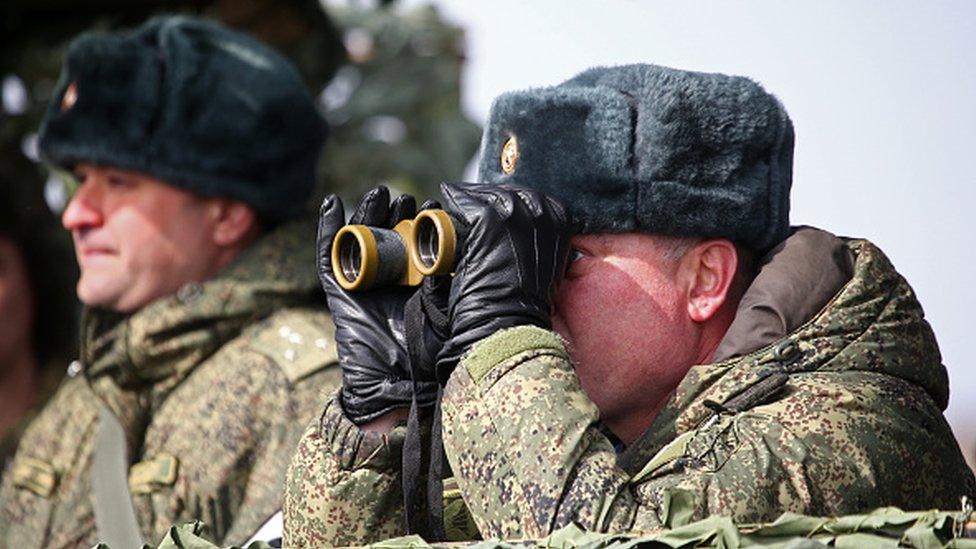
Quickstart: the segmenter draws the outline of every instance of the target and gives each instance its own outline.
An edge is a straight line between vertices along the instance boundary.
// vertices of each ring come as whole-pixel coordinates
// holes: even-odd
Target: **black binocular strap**
[[[416,390],[414,392],[407,423],[407,430],[402,449],[402,483],[404,514],[405,521],[408,533],[417,533],[422,536],[427,532],[422,532],[427,526],[420,523],[422,509],[420,505],[419,490],[420,472],[422,468],[423,455],[420,430],[419,409],[416,398]]]
[[[442,390],[439,384],[431,418],[431,429],[428,444],[424,444],[421,428],[421,408],[417,400],[420,370],[433,372],[435,357],[431,357],[425,344],[425,323],[430,322],[437,325],[438,330],[446,329],[447,316],[431,304],[424,303],[423,291],[418,291],[406,302],[404,312],[404,324],[410,363],[413,392],[402,456],[402,480],[405,520],[409,533],[420,534],[426,541],[441,541],[445,538],[443,516],[443,482],[444,462],[441,427],[441,404]],[[425,468],[427,477],[426,494],[422,494],[420,479]],[[426,516],[423,516],[421,503],[426,498]],[[433,316],[425,316],[425,310],[436,310]]]
[[[446,339],[449,327],[448,324],[449,319],[447,314],[443,311],[433,302],[433,298],[423,288],[416,293],[420,295],[420,303],[427,320],[430,324],[430,328],[443,339]],[[425,346],[423,350],[426,359],[430,361],[428,365],[432,365],[437,357],[430,357]]]
[[[434,405],[431,431],[427,491],[428,522],[432,540],[437,541],[445,541],[445,531],[443,511],[443,489],[444,453],[442,435],[441,406],[443,391],[442,387],[438,384],[437,393],[437,398]]]

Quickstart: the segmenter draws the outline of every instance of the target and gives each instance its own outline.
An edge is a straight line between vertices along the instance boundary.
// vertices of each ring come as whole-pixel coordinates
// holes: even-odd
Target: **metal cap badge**
[[[517,141],[515,136],[510,136],[503,146],[501,153],[501,168],[505,174],[510,174],[515,171],[519,158],[519,153]]]
[[[71,82],[66,89],[63,95],[60,106],[61,111],[65,112],[73,107],[77,101],[78,97],[77,86],[77,82]]]

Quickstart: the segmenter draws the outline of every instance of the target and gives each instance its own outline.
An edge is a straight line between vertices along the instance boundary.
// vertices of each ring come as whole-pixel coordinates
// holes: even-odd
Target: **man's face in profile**
[[[62,215],[62,223],[72,234],[81,275],[77,288],[79,298],[86,305],[123,312],[131,312],[160,297],[171,294],[187,282],[205,278],[212,258],[216,251],[211,237],[214,220],[206,201],[189,192],[137,172],[79,163],[74,170],[80,186]]]
[[[571,261],[554,301],[553,327],[568,343],[583,389],[600,410],[601,419],[613,429],[615,421],[643,412],[653,418],[653,407],[680,382],[697,353],[695,333],[687,319],[686,300],[676,281],[679,260],[668,256],[655,236],[635,233],[578,235],[571,240],[574,250]]]

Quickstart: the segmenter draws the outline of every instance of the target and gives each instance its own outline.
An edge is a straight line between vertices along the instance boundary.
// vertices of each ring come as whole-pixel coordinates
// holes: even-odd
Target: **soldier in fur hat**
[[[39,136],[41,154],[48,163],[72,175],[76,188],[61,220],[73,237],[80,271],[77,293],[84,306],[80,359],[51,401],[28,428],[0,491],[0,545],[7,547],[88,547],[103,541],[114,547],[133,547],[159,539],[172,524],[195,519],[206,521],[218,542],[242,544],[279,510],[285,468],[303,427],[317,411],[319,391],[338,383],[329,319],[313,269],[314,251],[306,236],[314,224],[301,220],[303,206],[314,185],[315,169],[327,128],[295,69],[282,56],[252,38],[203,19],[160,16],[128,33],[85,33],[72,43]]]
[[[536,539],[572,522],[590,530],[620,532],[675,526],[713,514],[748,522],[770,521],[785,512],[835,516],[890,505],[910,509],[955,508],[976,486],[942,413],[948,402],[948,380],[933,333],[910,286],[872,243],[788,224],[794,128],[781,103],[756,83],[743,77],[687,72],[647,64],[591,69],[557,86],[503,94],[494,102],[483,140],[478,184],[443,186],[447,206],[464,230],[446,304],[448,328],[432,371],[419,371],[417,382],[443,382],[443,443],[454,477],[452,494],[461,498],[483,538]],[[307,431],[290,470],[286,492],[286,540],[298,545],[315,543],[360,544],[405,532],[398,478],[405,437],[398,409],[364,422],[337,397]],[[346,378],[377,389],[355,409],[385,410],[394,400],[381,383],[392,366],[339,340],[343,368],[363,375]],[[334,198],[323,207],[324,247],[343,222]],[[359,331],[388,335],[397,326],[354,315]],[[330,300],[375,300],[377,294],[345,295],[330,285]],[[443,515],[456,525],[449,501]]]

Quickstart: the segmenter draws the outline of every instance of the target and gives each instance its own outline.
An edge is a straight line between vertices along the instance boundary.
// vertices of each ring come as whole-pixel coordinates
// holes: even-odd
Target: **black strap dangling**
[[[420,292],[416,292],[406,303],[404,310],[404,326],[410,365],[410,372],[413,386],[411,406],[408,417],[407,430],[402,451],[402,483],[405,520],[408,532],[423,535],[427,533],[421,521],[420,475],[424,467],[424,451],[420,427],[420,408],[417,401],[418,387],[418,367],[425,354],[422,343],[423,331],[423,313],[420,307]]]
[[[434,372],[434,361],[425,344],[425,327],[444,334],[448,317],[432,303],[425,300],[423,291],[418,291],[406,302],[404,312],[404,325],[413,383],[413,392],[402,456],[402,480],[405,520],[409,533],[417,533],[429,541],[444,541],[443,504],[443,484],[444,462],[441,427],[440,408],[442,390],[439,385],[432,413],[422,409],[418,400],[420,371]],[[424,444],[424,438],[421,423],[430,418],[431,431],[428,444]],[[427,477],[426,495],[422,493],[420,479],[424,471]],[[422,516],[422,508],[426,507],[426,516]]]
[[[443,389],[438,385],[437,398],[434,409],[431,430],[427,491],[428,524],[431,537],[435,541],[445,541],[443,498],[444,455],[442,435],[441,406]]]

